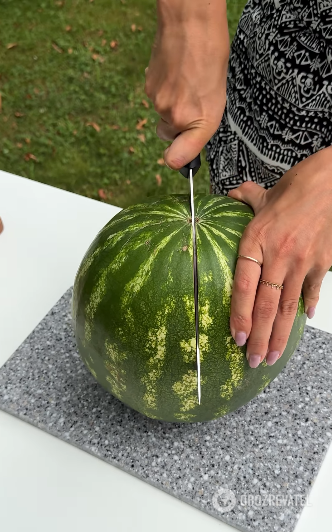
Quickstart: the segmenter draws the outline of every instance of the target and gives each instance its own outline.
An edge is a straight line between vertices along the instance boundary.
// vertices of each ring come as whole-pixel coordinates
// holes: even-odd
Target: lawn
[[[156,0],[66,0],[62,1],[0,0],[1,7],[0,34],[0,169],[122,207],[139,202],[149,196],[188,192],[188,183],[178,172],[172,171],[162,164],[163,151],[168,144],[160,140],[154,131],[159,117],[144,92],[145,69],[148,64],[156,27]],[[230,36],[233,38],[245,0],[235,0],[228,5]],[[203,155],[202,167],[195,191],[209,193],[209,177],[208,166]]]

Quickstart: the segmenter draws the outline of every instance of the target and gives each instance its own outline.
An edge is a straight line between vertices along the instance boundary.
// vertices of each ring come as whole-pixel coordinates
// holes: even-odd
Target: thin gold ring
[[[251,257],[242,255],[238,255],[238,257],[241,257],[246,258],[255,262],[261,266],[262,266],[262,263],[258,261],[258,260]]]

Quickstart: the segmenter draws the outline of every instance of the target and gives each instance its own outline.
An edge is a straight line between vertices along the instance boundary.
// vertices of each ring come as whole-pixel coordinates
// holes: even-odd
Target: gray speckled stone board
[[[152,420],[127,407],[103,389],[88,371],[78,355],[71,325],[70,305],[72,292],[71,288],[60,300],[0,370],[0,408],[122,469],[229,524],[241,530],[261,532],[293,531],[316,475],[332,438],[331,415],[332,335],[307,326],[298,349],[280,375],[257,397],[247,405],[223,418],[205,423],[186,424],[182,423],[173,424]]]

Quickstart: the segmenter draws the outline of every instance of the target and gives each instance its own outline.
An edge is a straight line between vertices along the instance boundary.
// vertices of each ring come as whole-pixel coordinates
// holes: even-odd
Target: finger
[[[177,136],[173,142],[165,152],[164,157],[165,161],[169,167],[175,170],[178,170],[193,160],[199,154],[210,139],[213,134],[211,131],[211,127],[199,126],[195,126],[191,128],[183,131]]]
[[[266,358],[266,363],[269,365],[273,365],[282,355],[287,345],[297,311],[303,283],[303,276],[298,277],[297,281],[294,280],[295,277],[292,271],[292,273],[287,274],[283,283],[284,288],[281,292],[279,303],[269,342],[268,352]]]
[[[247,357],[250,367],[254,368],[258,366],[266,356],[272,331],[278,308],[281,295],[281,290],[275,287],[259,283],[257,290],[252,318],[252,326],[249,339],[247,343]],[[273,283],[282,285],[286,274],[276,262],[265,258],[262,268],[261,279]]]
[[[170,141],[174,140],[178,134],[180,132],[173,126],[172,126],[163,119],[161,117],[157,125],[156,130],[157,135],[161,140]]]
[[[312,319],[315,313],[315,309],[319,300],[320,291],[322,284],[324,278],[328,270],[325,268],[321,268],[317,267],[317,268],[310,270],[307,274],[304,280],[302,289],[304,301],[305,311],[310,319]]]
[[[249,337],[252,325],[252,316],[257,288],[261,273],[261,265],[242,257],[238,257],[237,261],[232,290],[230,324],[232,335],[238,346],[243,346]],[[246,236],[246,229],[240,242],[239,250],[239,254],[252,257],[262,262],[262,250],[256,245],[251,245],[251,239],[247,244],[243,243]]]

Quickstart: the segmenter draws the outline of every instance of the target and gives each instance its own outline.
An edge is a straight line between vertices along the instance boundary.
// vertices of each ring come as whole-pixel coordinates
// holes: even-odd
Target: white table
[[[234,532],[233,528],[130,475],[30,425],[0,411],[0,530],[6,532],[55,532],[103,530],[149,532],[183,531],[200,532],[205,531]],[[6,361],[56,302],[73,283],[75,274],[83,255],[96,233],[121,209],[0,171],[0,215],[3,219],[4,231],[0,237],[0,366]],[[322,532],[331,531],[332,453],[330,448],[310,496],[311,506],[304,509],[295,532],[311,532],[313,528]],[[307,323],[332,333],[332,273],[328,272],[325,277],[315,318]]]

